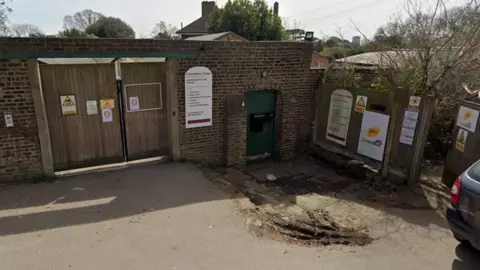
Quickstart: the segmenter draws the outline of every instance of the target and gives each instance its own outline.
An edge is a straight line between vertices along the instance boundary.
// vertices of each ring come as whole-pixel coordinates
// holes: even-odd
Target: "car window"
[[[478,162],[473,166],[472,167],[468,173],[469,176],[473,179],[477,181],[480,181],[480,162]]]

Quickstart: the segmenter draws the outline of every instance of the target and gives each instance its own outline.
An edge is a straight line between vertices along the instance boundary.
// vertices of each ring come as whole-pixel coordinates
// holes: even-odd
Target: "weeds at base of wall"
[[[395,185],[389,181],[381,176],[381,171],[368,165],[361,161],[353,159],[349,157],[335,153],[329,151],[317,145],[311,145],[309,154],[315,162],[329,165],[335,167],[337,173],[347,175],[355,179],[362,180],[370,184],[374,189],[379,190],[386,188],[391,188]]]

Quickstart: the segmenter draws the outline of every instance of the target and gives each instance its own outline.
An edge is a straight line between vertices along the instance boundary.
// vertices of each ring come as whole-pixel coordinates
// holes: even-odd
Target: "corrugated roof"
[[[393,63],[399,64],[408,59],[412,57],[417,57],[417,51],[413,50],[400,50],[396,51],[385,51],[371,52],[359,54],[336,60],[336,62],[342,63],[342,62],[346,63],[362,65],[388,67],[396,64]]]
[[[46,64],[102,64],[114,62],[115,58],[39,58],[37,60]]]

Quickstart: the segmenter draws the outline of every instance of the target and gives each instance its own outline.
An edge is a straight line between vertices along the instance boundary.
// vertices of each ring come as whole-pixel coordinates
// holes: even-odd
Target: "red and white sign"
[[[207,67],[191,67],[185,74],[185,91],[186,113],[186,128],[192,128],[210,126],[212,125],[212,73]]]
[[[129,97],[129,103],[130,109],[131,111],[135,111],[140,109],[139,103],[139,99],[138,96],[132,96],[134,97]]]
[[[102,109],[102,118],[103,122],[112,122],[113,120],[112,109],[110,108],[104,108],[106,109]]]

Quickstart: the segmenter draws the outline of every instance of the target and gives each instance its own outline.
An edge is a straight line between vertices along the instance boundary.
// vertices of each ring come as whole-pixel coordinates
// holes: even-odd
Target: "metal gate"
[[[164,155],[168,154],[168,131],[166,101],[167,99],[165,85],[166,80],[165,76],[166,70],[164,62],[156,63],[121,63],[121,70],[122,78],[124,85],[123,89],[125,108],[125,121],[128,156],[130,160]]]
[[[121,140],[121,132],[117,94],[115,68],[113,64],[77,64],[75,65],[41,65],[41,77],[51,139],[54,167],[55,171],[124,161]],[[103,116],[100,101],[104,101],[104,106],[113,107],[107,111],[112,115]]]

